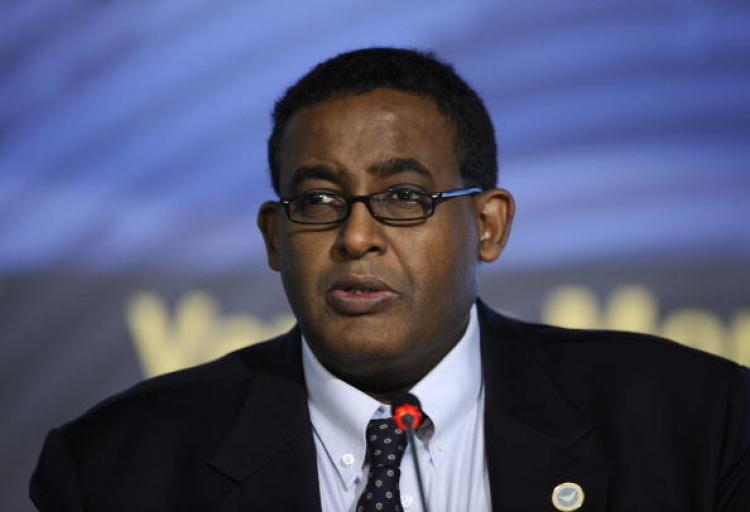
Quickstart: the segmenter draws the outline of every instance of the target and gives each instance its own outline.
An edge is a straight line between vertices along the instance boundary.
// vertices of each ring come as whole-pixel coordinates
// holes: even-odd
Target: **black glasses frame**
[[[346,205],[346,210],[343,216],[336,220],[321,222],[309,222],[292,219],[290,205],[296,200],[305,196],[310,193],[303,193],[291,198],[281,199],[277,203],[284,208],[288,219],[292,222],[300,224],[317,225],[336,224],[344,221],[349,218],[354,203],[360,202],[364,203],[372,217],[381,222],[395,223],[404,222],[412,222],[429,218],[433,215],[436,207],[440,203],[451,198],[473,195],[482,192],[483,188],[475,187],[469,187],[437,192],[426,192],[415,190],[410,191],[430,200],[429,205],[424,215],[408,218],[393,218],[380,215],[373,211],[370,201],[372,197],[392,191],[399,190],[399,188],[392,188],[366,195],[353,195],[349,196],[335,192],[326,191],[325,194],[342,198]]]

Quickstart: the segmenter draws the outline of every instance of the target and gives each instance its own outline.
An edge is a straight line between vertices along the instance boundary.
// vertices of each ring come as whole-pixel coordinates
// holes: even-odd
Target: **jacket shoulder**
[[[143,511],[147,502],[150,510],[194,510],[177,504],[174,489],[183,489],[184,499],[188,502],[209,489],[192,487],[185,482],[197,482],[223,489],[224,480],[207,465],[252,398],[251,386],[262,372],[285,378],[294,378],[294,353],[299,343],[292,333],[236,351],[212,362],[149,379],[103,401],[78,418],[49,433],[31,483],[31,497],[41,510],[58,510],[63,502],[71,510],[81,510],[91,503],[91,509],[114,510],[126,509],[125,504],[137,504],[126,508]],[[133,493],[134,489],[142,490],[149,488],[148,492]]]
[[[738,371],[739,365],[725,358],[696,349],[656,335],[635,332],[593,329],[574,329],[522,322],[520,328],[526,331],[535,351],[547,359],[561,358],[570,364],[581,363],[604,368],[615,365],[621,369],[643,375],[651,374],[667,376],[678,376],[682,374],[704,374],[708,377],[712,375],[717,377]]]
[[[645,426],[652,418],[668,416],[675,425],[693,422],[719,430],[723,427],[722,421],[732,416],[742,425],[750,425],[747,418],[750,405],[750,372],[745,368],[724,358],[703,352],[657,336],[632,332],[601,330],[571,329],[515,320],[485,308],[483,325],[493,344],[506,345],[516,348],[502,352],[494,350],[490,357],[500,357],[504,354],[526,354],[539,365],[568,400],[593,423],[641,422]],[[716,433],[719,440],[724,435]]]
[[[248,391],[258,373],[265,372],[278,374],[288,370],[287,354],[293,341],[287,334],[228,354],[214,361],[145,380],[97,404],[81,416],[62,426],[58,431],[70,444],[70,449],[77,454],[96,453],[93,445],[100,444],[100,448],[119,446],[130,441],[147,439],[155,445],[168,450],[178,444],[188,443],[194,448],[208,447],[213,441],[217,442],[233,422],[247,398]],[[195,435],[196,429],[200,430],[201,435]]]
[[[720,375],[736,372],[741,366],[720,356],[707,353],[655,335],[635,332],[597,329],[573,329],[525,321],[505,316],[485,307],[483,314],[486,321],[482,324],[499,338],[512,338],[512,342],[524,344],[544,360],[548,362],[548,366],[587,367],[593,372],[615,366],[623,370],[642,374],[655,373],[666,375],[695,372]]]

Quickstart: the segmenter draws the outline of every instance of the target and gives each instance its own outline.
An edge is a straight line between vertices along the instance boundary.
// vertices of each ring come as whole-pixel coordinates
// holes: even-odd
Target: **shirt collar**
[[[308,392],[308,402],[312,424],[347,490],[354,484],[361,471],[365,460],[366,448],[365,434],[367,425],[373,415],[382,404],[373,398],[331,374],[317,359],[303,336],[302,341],[302,358],[304,375]]]
[[[419,398],[424,412],[430,418],[433,428],[431,439],[441,439],[452,430],[468,408],[479,400],[481,395],[482,381],[480,342],[476,305],[471,308],[469,323],[463,336],[452,350],[422,379],[412,388],[411,393]],[[439,455],[429,443],[428,447],[433,463],[438,463]]]
[[[318,360],[302,335],[302,358],[304,375],[308,392],[308,400],[312,424],[347,490],[354,484],[363,467],[366,451],[365,433],[368,422],[375,416],[383,416],[381,403],[363,392],[331,374]],[[479,334],[476,305],[471,307],[469,323],[463,336],[450,352],[421,380],[410,391],[419,398],[424,411],[431,420],[434,430],[433,437],[442,435],[453,427],[462,410],[470,403],[479,399],[482,384]]]

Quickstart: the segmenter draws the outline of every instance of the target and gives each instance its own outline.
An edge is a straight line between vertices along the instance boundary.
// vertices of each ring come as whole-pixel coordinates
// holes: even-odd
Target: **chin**
[[[325,339],[334,339],[336,343],[323,343],[319,351],[325,353],[324,358],[337,361],[337,366],[343,366],[350,370],[354,366],[359,367],[382,366],[392,364],[398,361],[407,350],[402,341],[386,335],[379,335],[370,331],[358,332],[354,330],[350,330],[337,336],[333,334]]]

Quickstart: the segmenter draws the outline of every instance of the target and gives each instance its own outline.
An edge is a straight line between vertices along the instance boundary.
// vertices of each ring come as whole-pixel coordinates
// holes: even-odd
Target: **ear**
[[[268,201],[262,204],[259,209],[257,219],[257,223],[264,239],[267,255],[268,266],[275,271],[280,271],[279,258],[279,206],[278,202]]]
[[[494,262],[500,255],[507,241],[515,211],[515,202],[510,192],[504,189],[491,189],[482,192],[476,196],[476,201],[479,242],[478,256],[482,262]]]

